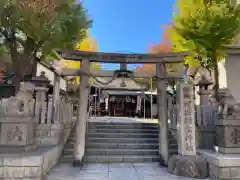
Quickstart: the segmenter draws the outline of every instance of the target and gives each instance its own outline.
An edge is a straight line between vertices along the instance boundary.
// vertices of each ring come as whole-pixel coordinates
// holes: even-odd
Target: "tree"
[[[87,17],[86,12],[81,3],[77,3],[72,0],[17,0],[0,0],[0,40],[1,38],[0,45],[5,47],[6,51],[10,54],[13,68],[13,72],[17,74],[17,84],[21,81],[26,74],[31,74],[35,69],[31,67],[36,67],[36,55],[42,59],[45,59],[52,53],[54,49],[68,48],[72,48],[76,40],[82,40],[85,36],[85,29],[89,28],[91,22]]]
[[[228,0],[209,0],[201,1],[187,0],[179,9],[179,13],[175,13],[173,29],[181,38],[181,41],[177,42],[181,44],[181,47],[186,47],[186,49],[191,49],[197,57],[197,59],[201,65],[209,69],[214,71],[214,87],[216,99],[218,100],[218,96],[217,91],[219,87],[218,76],[218,61],[223,59],[225,50],[224,47],[225,45],[230,44],[237,34],[239,34],[240,18],[240,14],[239,9],[234,7]]]
[[[81,41],[78,41],[76,46],[75,48],[76,50],[85,51],[95,52],[98,51],[98,45],[97,40],[93,39],[88,33],[86,29],[86,34],[87,34],[86,38]],[[64,66],[68,68],[79,69],[81,64],[80,61],[65,60],[61,60],[61,64]],[[91,67],[89,68],[96,69],[100,70],[100,64],[98,63],[91,63]],[[80,77],[76,77],[74,81],[72,82],[75,84],[79,84],[80,82]]]
[[[174,49],[170,34],[172,25],[170,24],[165,25],[167,26],[163,26],[160,28],[164,28],[163,34],[163,38],[162,39],[159,43],[155,44],[151,44],[148,50],[149,53],[156,54],[171,52],[173,52]],[[154,64],[143,64],[142,66],[138,66],[136,67],[136,71],[141,72],[156,72],[156,65]],[[167,71],[170,72],[183,72],[184,70],[184,65],[181,63],[177,63],[173,64],[167,64]],[[139,82],[144,84],[148,84],[149,86],[149,79],[145,79],[141,78],[142,79],[138,79]],[[153,86],[155,89],[156,85],[156,80],[153,80]]]
[[[162,26],[163,29],[164,27],[163,36],[163,40],[156,44],[151,44],[148,50],[149,53],[156,54],[171,52],[175,51],[174,50],[174,49],[170,34],[172,25],[170,24],[165,25],[167,26]],[[167,71],[170,72],[182,72],[184,71],[184,67],[182,63],[177,63],[173,64],[167,64]],[[142,66],[137,66],[136,69],[137,71],[148,72],[156,71],[156,66],[153,64],[145,64]]]

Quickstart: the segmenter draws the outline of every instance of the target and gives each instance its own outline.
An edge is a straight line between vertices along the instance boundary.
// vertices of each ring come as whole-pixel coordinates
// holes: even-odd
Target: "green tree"
[[[6,52],[10,54],[13,72],[17,74],[17,84],[21,81],[26,74],[32,74],[36,65],[36,56],[44,59],[52,54],[57,56],[55,49],[66,48],[71,48],[75,46],[75,40],[79,41],[85,37],[85,29],[88,29],[92,22],[87,17],[86,12],[81,3],[77,3],[72,0],[34,0],[36,1],[28,0],[1,0],[0,3],[0,47],[5,47]]]
[[[215,94],[218,101],[217,91],[219,87],[218,76],[218,61],[223,59],[225,50],[223,46],[230,44],[235,37],[239,33],[240,21],[240,14],[239,9],[235,7],[227,0],[210,0],[200,1],[189,0],[184,2],[183,8],[180,8],[179,13],[176,13],[174,19],[173,31],[181,38],[178,42],[180,46],[193,51],[194,56],[195,58],[197,54],[197,59],[203,67],[213,70],[214,74],[214,86]]]

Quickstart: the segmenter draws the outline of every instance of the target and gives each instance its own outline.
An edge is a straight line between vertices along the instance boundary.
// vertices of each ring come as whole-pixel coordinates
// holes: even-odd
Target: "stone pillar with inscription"
[[[156,66],[157,80],[157,92],[158,96],[157,97],[158,111],[159,131],[159,152],[162,166],[163,165],[167,165],[168,163],[168,127],[167,108],[167,97],[166,86],[164,78],[165,74],[166,76],[166,71],[165,64],[161,63],[158,63]]]
[[[194,110],[193,85],[190,83],[185,83],[184,81],[180,80],[177,87],[177,100],[179,120],[178,123],[178,137],[179,137],[178,141],[179,155],[175,155],[171,157],[169,161],[168,168],[169,172],[179,176],[199,178],[206,178],[208,174],[207,167],[207,162],[205,158],[201,156],[196,155],[195,128],[195,114]]]
[[[196,155],[195,131],[195,126],[194,107],[194,103],[192,85],[188,83],[184,83],[183,81],[180,81],[177,88],[177,101],[179,108],[179,122],[178,131],[179,139],[178,143],[179,147],[179,154],[183,156],[188,155]]]
[[[237,103],[235,99],[232,95],[229,89],[220,89],[219,92],[219,121],[216,122],[216,139],[217,137],[216,145],[218,146],[218,150],[220,153],[229,154],[240,154],[240,103]]]
[[[81,166],[84,156],[85,147],[85,143],[86,125],[88,116],[87,116],[89,89],[89,83],[88,85],[89,77],[87,76],[81,76],[80,82],[79,101],[79,112],[77,116],[76,129],[76,138],[74,148],[74,157],[73,166]],[[89,73],[90,69],[90,63],[88,60],[84,59],[81,63],[81,71],[86,72],[84,73]]]

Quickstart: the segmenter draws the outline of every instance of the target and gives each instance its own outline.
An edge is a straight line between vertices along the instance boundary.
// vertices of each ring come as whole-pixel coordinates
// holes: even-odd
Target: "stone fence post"
[[[60,123],[60,113],[59,115],[60,108],[59,110],[60,106],[60,101],[61,103],[60,98],[60,75],[55,72],[54,76],[53,91],[53,99],[52,108],[54,113],[53,118],[54,123]]]
[[[36,109],[35,107],[36,112],[35,114],[40,117],[39,118],[39,123],[36,128],[36,137],[37,145],[40,146],[47,146],[58,145],[64,142],[63,138],[64,130],[64,126],[63,122],[60,121],[61,117],[63,114],[62,110],[58,108],[60,108],[60,79],[59,75],[55,72],[54,83],[54,93],[52,98],[53,99],[48,102],[46,102],[46,95],[48,90],[47,86],[48,86],[50,82],[47,77],[46,77],[44,72],[42,72],[40,76],[36,77],[31,80],[37,84],[36,91]],[[49,117],[50,115],[50,119],[49,121]],[[48,107],[47,104],[48,103]]]
[[[36,94],[36,99],[35,114],[38,118],[38,122],[41,124],[45,124],[46,122],[47,117],[46,115],[47,105],[46,98],[47,98],[46,94],[48,90],[48,88],[44,87],[37,87],[35,88]]]

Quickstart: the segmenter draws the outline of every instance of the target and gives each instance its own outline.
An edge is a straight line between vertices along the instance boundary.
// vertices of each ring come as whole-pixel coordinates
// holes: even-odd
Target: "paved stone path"
[[[68,164],[61,164],[56,166],[53,170],[46,178],[46,180],[191,180],[191,178],[179,177],[169,174],[165,168],[162,168],[156,163],[114,163],[112,164],[87,164],[80,170],[77,168],[70,167],[72,166]]]

